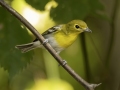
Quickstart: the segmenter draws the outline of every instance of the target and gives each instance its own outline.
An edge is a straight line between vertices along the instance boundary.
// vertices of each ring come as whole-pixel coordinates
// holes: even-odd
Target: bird
[[[45,39],[45,42],[48,42],[51,46],[56,52],[58,54],[62,51],[68,47],[72,44],[74,43],[74,42],[77,38],[80,33],[85,32],[92,32],[88,27],[86,23],[82,20],[73,20],[65,24],[63,24],[57,25],[50,28],[44,32],[43,31],[42,35]],[[33,42],[25,44],[17,45],[14,47],[16,48],[20,50],[21,50],[22,53],[25,53],[36,48],[42,48],[43,46],[43,44],[36,38]]]

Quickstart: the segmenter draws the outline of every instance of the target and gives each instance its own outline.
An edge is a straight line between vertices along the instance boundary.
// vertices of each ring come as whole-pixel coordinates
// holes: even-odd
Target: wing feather
[[[43,33],[42,32],[42,36],[50,34],[52,34],[61,30],[63,29],[61,29],[62,25],[58,25],[56,26],[55,26],[47,30]],[[38,41],[37,37],[33,42]]]

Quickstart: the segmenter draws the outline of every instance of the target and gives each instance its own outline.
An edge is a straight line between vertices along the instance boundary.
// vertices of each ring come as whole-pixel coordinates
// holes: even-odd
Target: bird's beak
[[[92,32],[88,27],[87,29],[86,27],[85,32],[88,32],[92,33]]]

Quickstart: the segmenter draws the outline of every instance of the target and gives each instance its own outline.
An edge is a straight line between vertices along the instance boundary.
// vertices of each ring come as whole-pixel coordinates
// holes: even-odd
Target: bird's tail
[[[33,42],[31,43],[19,45],[17,45],[14,47],[20,50],[21,50],[22,53],[25,53],[29,51],[38,47],[39,46],[34,43],[36,42]]]

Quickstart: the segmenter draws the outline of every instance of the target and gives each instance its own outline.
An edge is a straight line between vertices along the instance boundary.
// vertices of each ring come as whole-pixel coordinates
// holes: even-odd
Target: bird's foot
[[[67,61],[63,60],[62,62],[62,66],[66,65],[67,63]],[[57,65],[60,66],[60,65],[61,64]]]
[[[45,39],[42,44],[44,44],[48,43],[48,39]]]
[[[67,64],[67,61],[63,60],[62,63],[63,66]]]

